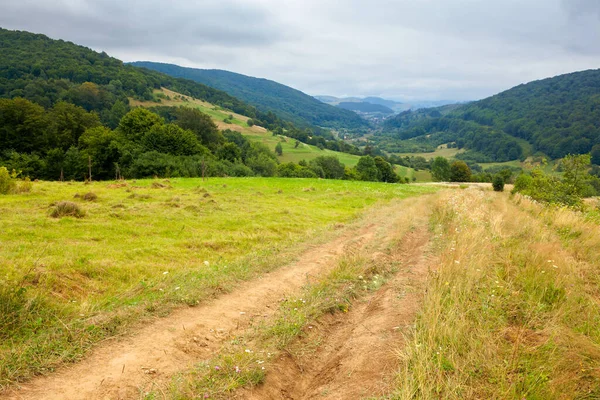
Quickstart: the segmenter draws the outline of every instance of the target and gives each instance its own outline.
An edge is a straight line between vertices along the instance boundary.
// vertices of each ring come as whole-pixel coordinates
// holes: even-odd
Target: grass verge
[[[414,330],[401,354],[402,366],[399,372],[397,389],[392,399],[600,399],[600,294],[598,258],[600,251],[600,229],[570,210],[548,211],[535,204],[514,204],[507,195],[473,190],[464,190],[447,193],[435,207],[431,223],[436,232],[440,264],[430,278],[427,292]],[[547,214],[556,218],[550,226],[544,218]]]

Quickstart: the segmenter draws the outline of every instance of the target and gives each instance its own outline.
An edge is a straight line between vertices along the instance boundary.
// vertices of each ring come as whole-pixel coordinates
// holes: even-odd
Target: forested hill
[[[0,98],[14,98],[21,97],[48,108],[61,101],[65,101],[98,113],[104,125],[115,128],[120,119],[128,110],[128,98],[137,98],[143,100],[153,99],[153,90],[162,87],[215,104],[255,119],[257,124],[274,128],[284,124],[273,113],[261,113],[255,108],[224,92],[199,83],[128,65],[104,53],[99,53],[85,47],[61,40],[53,40],[44,35],[20,31],[11,31],[0,28]]]
[[[459,146],[472,150],[471,155],[475,158],[487,158],[494,161],[503,161],[525,156],[528,151],[541,152],[552,158],[559,158],[569,154],[589,153],[593,145],[600,143],[600,70],[588,70],[559,76],[524,84],[483,100],[460,106],[444,116],[427,113],[416,116],[410,113],[401,114],[386,121],[384,137],[402,139],[412,139],[417,142],[434,144],[441,141],[456,141]],[[530,144],[523,147],[525,141]],[[427,140],[422,138],[430,135]]]
[[[255,106],[265,112],[271,110],[276,113],[279,117],[304,126],[309,125],[333,128],[361,128],[367,126],[367,122],[351,111],[325,104],[310,96],[300,91],[270,80],[256,78],[221,70],[209,70],[180,67],[176,65],[150,62],[136,62],[132,64],[168,74],[172,76],[193,80],[226,92]]]

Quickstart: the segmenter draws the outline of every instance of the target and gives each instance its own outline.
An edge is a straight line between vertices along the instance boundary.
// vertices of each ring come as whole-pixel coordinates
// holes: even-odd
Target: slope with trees
[[[207,70],[181,67],[176,65],[150,62],[136,62],[132,65],[143,67],[177,77],[193,80],[226,92],[255,106],[265,112],[272,111],[281,118],[291,121],[300,126],[318,126],[332,128],[343,128],[350,129],[367,127],[367,123],[355,113],[322,103],[316,99],[297,90],[270,80],[251,77],[223,70]]]
[[[443,143],[454,143],[457,147],[471,150],[458,157],[465,159],[485,162],[494,161],[498,162],[523,158],[534,152],[540,152],[553,159],[561,158],[568,154],[581,154],[590,152],[593,146],[600,143],[600,70],[588,70],[559,76],[525,84],[480,101],[456,107],[449,112],[443,109],[437,109],[403,113],[387,120],[383,130],[374,140],[389,149],[407,148],[427,150]]]

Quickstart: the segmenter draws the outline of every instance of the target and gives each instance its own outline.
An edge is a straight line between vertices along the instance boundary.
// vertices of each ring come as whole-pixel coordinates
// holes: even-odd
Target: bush
[[[10,174],[6,167],[0,167],[0,194],[6,194],[10,193],[14,191],[16,187],[15,179],[16,175],[15,170]]]
[[[495,175],[492,182],[493,190],[497,192],[503,192],[505,183],[503,177],[500,175]]]
[[[471,178],[471,170],[468,166],[464,161],[456,161],[451,164],[450,169],[450,182],[470,182]]]
[[[60,218],[69,216],[77,218],[82,218],[85,214],[83,210],[75,203],[66,201],[62,201],[57,203],[50,213],[50,216],[54,218]]]

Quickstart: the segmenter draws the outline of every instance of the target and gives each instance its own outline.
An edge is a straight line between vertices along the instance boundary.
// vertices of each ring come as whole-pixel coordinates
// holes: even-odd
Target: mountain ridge
[[[272,111],[281,118],[289,120],[299,125],[306,126],[310,125],[328,128],[366,128],[369,124],[352,111],[340,109],[321,102],[298,90],[271,80],[263,78],[258,78],[219,69],[203,69],[183,67],[172,64],[146,61],[138,61],[129,64],[157,71],[174,76],[189,79],[226,92],[251,104],[264,112]]]

